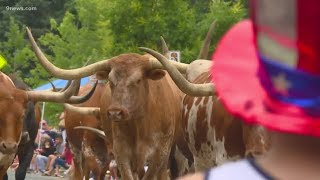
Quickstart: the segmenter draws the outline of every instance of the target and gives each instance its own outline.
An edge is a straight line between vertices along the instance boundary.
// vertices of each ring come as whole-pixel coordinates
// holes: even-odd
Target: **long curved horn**
[[[55,87],[55,85],[49,80],[48,80],[51,85],[53,93],[54,92],[63,92],[67,90],[70,86],[72,82],[72,80],[68,80],[68,81],[65,87],[63,88],[59,88]],[[74,93],[74,94],[78,92],[77,90],[78,84],[75,89],[76,89]],[[80,82],[79,85],[80,87]]]
[[[58,90],[53,83],[53,81],[52,83],[49,79],[49,82],[51,85],[54,92],[57,92]]]
[[[60,90],[60,92],[64,92],[67,88],[68,90],[68,87],[71,85],[72,81],[73,80],[68,80],[67,84],[66,85],[63,89]]]
[[[207,59],[208,57],[209,49],[212,35],[215,28],[216,22],[215,20],[210,26],[209,30],[208,31],[205,39],[199,54],[197,59]]]
[[[160,39],[161,39],[162,50],[162,54],[165,55],[166,58],[169,58],[169,49],[163,37],[161,35]]]
[[[82,115],[93,115],[97,117],[98,118],[100,118],[100,108],[96,107],[79,107],[73,106],[69,104],[64,103],[66,104],[64,104],[65,109]]]
[[[176,68],[183,74],[185,74],[189,65],[190,64],[175,62],[177,61],[171,61],[167,59],[168,63],[172,64]],[[150,65],[150,69],[165,69],[165,67],[156,59],[158,58],[152,57],[149,58]],[[142,48],[139,49],[143,50]],[[151,55],[153,56],[152,53]]]
[[[80,79],[76,82],[78,82],[75,87],[75,89],[73,93],[73,96],[77,96],[79,92],[80,88],[81,79]]]
[[[214,95],[214,87],[212,83],[202,84],[193,84],[186,80],[178,70],[178,69],[173,66],[166,57],[155,51],[147,48],[141,47],[140,49],[150,54],[158,59],[166,69],[179,88],[185,93],[192,96],[210,96]]]
[[[73,104],[77,104],[82,103],[90,99],[92,95],[93,95],[98,83],[98,82],[97,80],[93,87],[86,95],[82,96],[72,96],[66,101],[64,102],[66,103]]]
[[[101,130],[95,128],[84,126],[77,126],[73,128],[75,129],[88,130],[96,134],[100,137],[104,139],[106,138],[106,137],[105,133]]]
[[[65,79],[70,80],[77,79],[91,75],[98,71],[109,70],[108,58],[107,60],[100,61],[90,65],[84,67],[71,70],[67,70],[59,68],[54,65],[46,58],[44,54],[38,46],[33,37],[31,32],[28,27],[27,29],[27,33],[33,49],[40,63],[50,74],[61,79]]]
[[[74,80],[70,87],[67,90],[63,92],[57,92],[39,91],[25,91],[26,94],[28,98],[28,100],[36,102],[38,101],[57,102],[64,102],[69,98],[70,98],[76,89],[79,82],[79,80]]]

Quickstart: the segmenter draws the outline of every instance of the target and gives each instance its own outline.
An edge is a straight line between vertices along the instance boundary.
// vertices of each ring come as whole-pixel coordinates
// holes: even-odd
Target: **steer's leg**
[[[118,169],[119,169],[121,177],[121,179],[126,180],[134,180],[134,177],[132,172],[132,168],[134,160],[132,159],[137,158],[133,155],[136,144],[135,146],[135,144],[134,135],[133,137],[129,130],[130,128],[131,127],[127,124],[123,124],[117,125],[119,124],[113,124],[113,128],[112,132],[113,138],[113,150],[115,157]]]
[[[3,176],[3,180],[8,180],[8,176],[7,173]]]
[[[136,160],[132,168],[132,174],[133,172],[134,179],[138,180],[142,179],[145,173],[144,169],[145,159],[146,154],[144,153],[140,153],[139,155],[139,153],[136,155],[135,156],[140,159],[134,159]]]
[[[81,146],[79,149],[77,146],[73,145],[71,141],[69,141],[69,145],[71,149],[71,151],[73,155],[73,168],[70,175],[70,180],[81,180],[83,179],[82,164],[82,155],[83,157],[81,150]]]
[[[134,180],[131,167],[131,159],[129,155],[130,154],[118,154],[120,155],[116,155],[116,160],[118,169],[120,170],[121,178],[121,179],[130,180]],[[117,151],[115,148],[115,153],[117,153]]]
[[[99,176],[100,180],[104,180],[106,175],[106,171],[108,170],[109,165],[110,164],[106,163],[101,165],[102,167],[100,169],[100,171]],[[104,162],[106,161],[101,161]]]
[[[117,166],[120,171],[121,177],[121,179],[128,180],[134,180],[131,164],[132,162],[132,158],[134,158],[132,155],[132,149],[129,148],[133,147],[135,146],[132,146],[128,143],[123,140],[115,140],[113,149],[114,149],[115,158],[116,160]]]
[[[85,172],[86,179],[90,179],[90,172],[92,172],[93,178],[96,180],[100,180],[100,175],[99,177],[100,173],[101,167],[99,167],[99,165],[95,156],[93,156],[93,153],[91,156],[87,155],[85,159],[85,166],[86,172],[85,170],[86,174]]]
[[[71,179],[73,180],[82,179],[82,175],[81,171],[80,162],[76,160],[75,162],[74,160],[74,170],[70,178]]]
[[[166,146],[159,148],[153,155],[153,156],[149,164],[149,166],[147,171],[142,180],[152,180],[156,178],[157,177],[161,177],[166,171],[166,167],[167,167],[170,150],[170,147]],[[162,145],[167,143],[159,143],[162,144]],[[160,180],[162,180],[161,178]]]
[[[25,147],[19,147],[18,151],[19,165],[16,171],[15,175],[15,179],[25,179],[26,173],[29,166],[34,153],[34,149],[35,149],[33,140],[28,142],[28,143],[23,146]]]
[[[96,178],[95,173],[99,168],[96,161],[93,150],[89,144],[93,142],[89,142],[88,135],[90,135],[86,132],[84,132],[83,137],[82,147],[83,159],[83,164],[82,164],[85,180],[89,180],[90,178],[90,173],[91,171],[94,178],[95,180]]]

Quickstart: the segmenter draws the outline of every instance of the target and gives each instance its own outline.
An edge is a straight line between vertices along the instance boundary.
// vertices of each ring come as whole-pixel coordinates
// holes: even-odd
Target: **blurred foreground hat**
[[[215,63],[212,69],[212,76],[215,88],[224,105],[231,113],[249,123],[260,124],[270,129],[279,131],[320,137],[320,23],[318,23],[320,16],[320,0],[252,0],[250,4],[251,6],[251,19],[240,22],[227,32],[218,45],[215,53],[212,58]]]

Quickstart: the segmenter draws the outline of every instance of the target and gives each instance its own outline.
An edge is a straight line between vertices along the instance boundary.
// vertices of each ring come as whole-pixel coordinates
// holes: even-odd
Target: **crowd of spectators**
[[[50,176],[63,177],[60,172],[61,167],[65,169],[64,175],[70,171],[72,163],[72,154],[67,140],[65,131],[64,124],[59,123],[59,127],[60,128],[56,129],[49,127],[46,121],[42,120],[40,123],[37,136],[35,140],[35,148],[33,157],[31,161],[30,166],[27,173],[32,173],[41,174],[45,176]],[[11,169],[15,171],[18,168],[19,164],[18,156],[16,156],[12,165],[11,164]]]
[[[72,154],[70,148],[66,135],[65,126],[63,117],[62,116],[58,129],[53,128],[49,127],[46,121],[42,120],[40,123],[37,136],[35,140],[35,147],[34,154],[29,167],[28,173],[42,174],[40,175],[47,176],[63,177],[68,174],[72,171],[73,165]],[[111,157],[112,161],[110,162],[109,169],[107,173],[107,179],[114,180],[118,179],[117,165],[113,157]],[[19,164],[18,156],[16,156],[10,168],[15,171],[18,168]],[[64,171],[63,174],[60,172]]]
[[[64,126],[59,126],[58,130],[50,128],[46,122],[46,121],[42,120],[40,126],[37,137],[35,141],[37,148],[34,153],[34,155],[30,165],[30,171],[36,173],[43,174],[41,175],[49,176],[53,175],[57,177],[62,177],[59,170],[60,166],[68,170],[71,166],[72,156],[70,149],[68,145],[66,137],[63,137],[64,130]],[[63,160],[65,163],[60,162]],[[66,158],[68,160],[66,163]]]

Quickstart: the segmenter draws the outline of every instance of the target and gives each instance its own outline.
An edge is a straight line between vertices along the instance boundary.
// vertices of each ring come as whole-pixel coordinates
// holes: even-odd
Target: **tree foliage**
[[[53,78],[41,67],[31,49],[25,34],[25,26],[30,27],[38,43],[51,62],[62,68],[75,68],[83,66],[87,62],[91,63],[123,53],[134,52],[142,53],[137,48],[143,46],[160,51],[160,35],[165,38],[171,50],[180,50],[183,62],[190,62],[197,58],[202,42],[211,23],[216,20],[216,26],[212,40],[211,53],[215,48],[216,44],[223,34],[235,23],[246,17],[247,0],[174,0],[106,0],[32,0],[4,0],[0,2],[1,7],[0,12],[0,53],[7,59],[9,64],[3,71],[8,72],[18,71],[24,81],[34,88]],[[7,6],[37,6],[37,11],[9,11],[3,8]],[[47,117],[54,120],[62,107],[55,104],[48,104],[46,109],[50,108]]]
[[[137,47],[142,46],[146,46],[155,49],[159,48],[160,36],[163,36],[167,41],[170,47],[183,51],[192,45],[192,38],[190,38],[195,31],[196,30],[194,25],[195,21],[195,11],[190,8],[189,4],[182,0],[168,1],[170,0],[134,0],[130,1],[122,0],[113,0],[109,5],[110,8],[108,12],[108,16],[110,20],[110,28],[113,34],[114,39],[113,54],[114,55],[126,52],[137,52]],[[126,3],[126,7],[122,5]]]
[[[210,5],[210,10],[205,16],[201,22],[199,22],[198,26],[200,27],[198,31],[200,34],[196,37],[201,37],[201,34],[205,34],[205,33],[208,29],[211,22],[216,21],[215,29],[213,34],[211,50],[213,51],[215,49],[216,45],[225,32],[229,29],[236,23],[238,22],[245,17],[247,13],[246,10],[241,2],[241,1],[236,2],[236,3],[229,1],[217,0],[213,0]],[[202,39],[198,39],[198,43],[200,44],[195,47],[195,48],[199,48],[201,43],[202,43]]]

